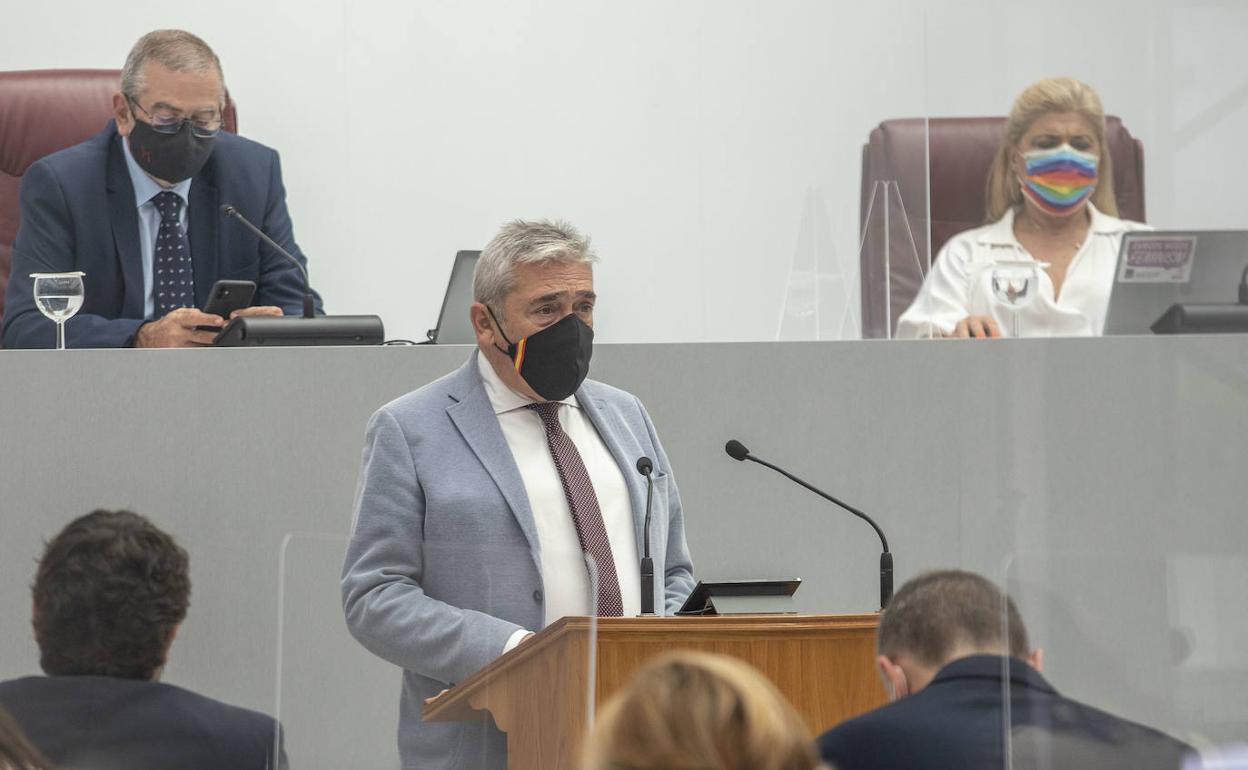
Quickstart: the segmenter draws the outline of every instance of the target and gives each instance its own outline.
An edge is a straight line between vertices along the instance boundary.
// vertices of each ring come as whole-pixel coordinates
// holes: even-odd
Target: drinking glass
[[[81,309],[84,299],[83,272],[64,272],[62,273],[35,273],[30,276],[34,281],[33,293],[35,302],[39,310],[47,317],[56,323],[57,341],[57,350],[65,350],[64,323]]]
[[[1018,338],[1020,334],[1020,312],[1035,299],[1040,278],[1039,271],[1044,265],[1031,260],[1002,260],[994,263],[991,276],[991,286],[996,299],[1011,310],[1011,337]]]

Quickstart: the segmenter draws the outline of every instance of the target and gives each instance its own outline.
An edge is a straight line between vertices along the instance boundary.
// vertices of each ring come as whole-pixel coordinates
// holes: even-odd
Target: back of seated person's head
[[[51,765],[28,740],[17,723],[7,711],[0,707],[0,770],[51,770]]]
[[[893,597],[881,617],[877,638],[878,666],[893,699],[921,690],[940,669],[954,660],[976,654],[1006,655],[1024,660],[1039,669],[1041,664],[1040,652],[1029,652],[1027,633],[1016,605],[1002,590],[980,575],[958,570],[945,570],[926,573],[906,583]]]
[[[41,667],[48,675],[94,675],[146,680],[158,678],[177,628],[187,614],[190,590],[188,555],[172,538],[143,517],[132,512],[98,510],[74,520],[46,545],[33,586],[34,611],[33,626],[41,654]]]
[[[585,770],[810,770],[818,766],[810,734],[797,712],[762,674],[741,661],[724,656],[692,652],[674,652],[660,656],[643,666],[601,711],[586,747]]]

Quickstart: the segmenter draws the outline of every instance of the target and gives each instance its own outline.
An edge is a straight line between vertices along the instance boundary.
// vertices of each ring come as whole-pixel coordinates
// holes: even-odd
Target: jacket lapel
[[[636,462],[644,453],[616,411],[607,408],[604,400],[593,396],[592,382],[588,388],[584,384],[577,394],[578,401],[593,424],[621,471],[628,490],[633,517],[638,558],[640,559],[644,550],[644,525],[646,494],[645,478],[637,471]],[[662,471],[656,465],[655,472]]]
[[[533,515],[523,481],[477,370],[477,353],[474,353],[451,382],[448,395],[455,402],[446,410],[464,439],[496,484],[522,529],[533,553],[540,552],[540,544]]]
[[[219,195],[212,172],[212,159],[203,171],[194,177],[189,193],[188,227],[193,269],[196,306],[201,308],[205,305],[214,281],[219,274],[217,242],[218,230],[218,211]]]
[[[117,134],[110,124],[107,177],[106,182],[110,220],[124,287],[121,317],[140,318],[144,316],[145,291],[141,249],[138,228],[138,214],[134,190],[120,143],[123,139]]]

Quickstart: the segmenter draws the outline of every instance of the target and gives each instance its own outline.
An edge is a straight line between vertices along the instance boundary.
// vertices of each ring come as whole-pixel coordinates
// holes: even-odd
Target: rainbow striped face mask
[[[1057,216],[1065,216],[1076,212],[1090,196],[1095,188],[1098,178],[1099,156],[1076,150],[1067,143],[1056,148],[1030,151],[1022,154],[1026,167],[1026,175],[1023,181],[1022,190],[1040,209]]]

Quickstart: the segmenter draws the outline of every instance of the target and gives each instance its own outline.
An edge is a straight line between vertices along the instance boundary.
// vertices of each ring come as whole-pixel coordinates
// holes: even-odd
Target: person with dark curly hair
[[[0,682],[0,706],[8,710],[33,744],[56,765],[97,770],[163,768],[273,768],[287,765],[278,724],[266,715],[235,707],[159,681],[179,626],[186,617],[191,591],[188,554],[165,532],[134,512],[97,510],[71,522],[45,546],[33,587],[33,625],[44,675]]]

